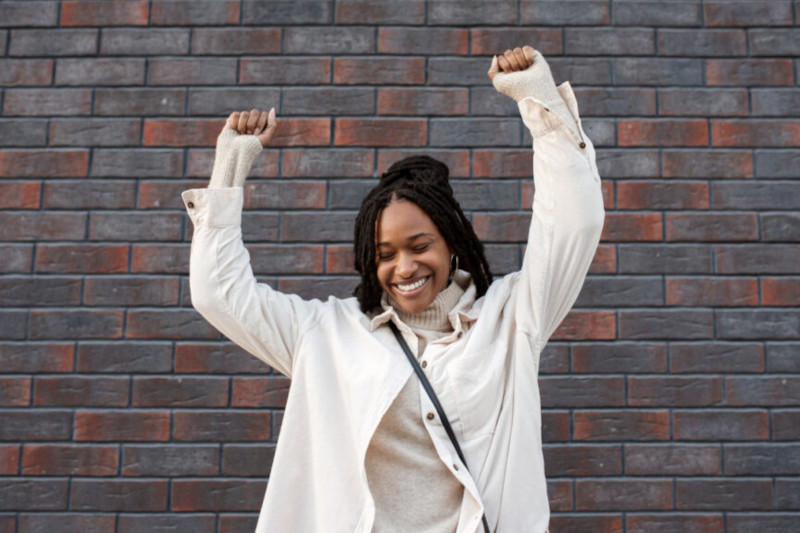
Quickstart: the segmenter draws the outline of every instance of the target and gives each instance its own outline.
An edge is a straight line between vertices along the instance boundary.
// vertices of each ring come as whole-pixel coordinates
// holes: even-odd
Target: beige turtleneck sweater
[[[419,381],[414,373],[395,399],[378,426],[366,453],[366,469],[370,490],[375,501],[376,513],[373,533],[398,532],[433,533],[454,532],[457,527],[465,488],[451,473],[439,457],[422,420]],[[421,356],[429,343],[453,331],[448,314],[464,293],[464,289],[454,282],[438,294],[426,311],[416,314],[407,313],[390,300],[400,319],[413,330],[419,339],[417,357]]]

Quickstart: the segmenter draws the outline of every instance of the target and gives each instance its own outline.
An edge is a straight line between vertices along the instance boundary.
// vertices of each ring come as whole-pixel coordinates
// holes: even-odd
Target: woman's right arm
[[[268,112],[251,111],[231,114],[218,138],[213,172],[208,188],[185,191],[182,195],[188,213],[194,225],[190,264],[190,287],[193,306],[210,323],[231,340],[287,376],[291,376],[292,356],[302,324],[313,315],[315,306],[294,295],[286,295],[256,281],[251,268],[249,254],[243,244],[241,225],[244,181],[255,159],[272,137],[276,126],[274,111]]]

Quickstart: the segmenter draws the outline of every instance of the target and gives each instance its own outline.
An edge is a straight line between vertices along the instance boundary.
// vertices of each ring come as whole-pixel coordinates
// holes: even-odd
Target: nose
[[[416,262],[411,254],[400,253],[398,256],[397,264],[395,270],[397,275],[402,278],[411,278],[418,268]]]

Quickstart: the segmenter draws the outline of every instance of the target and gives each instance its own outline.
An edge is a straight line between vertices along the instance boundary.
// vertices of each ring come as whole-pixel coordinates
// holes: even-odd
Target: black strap
[[[388,323],[414,370],[435,408],[447,434],[456,451],[457,455],[464,465],[469,470],[464,456],[454,432],[439,400],[429,381],[396,325],[391,320]],[[488,522],[484,512],[482,519],[485,533],[490,533]]]

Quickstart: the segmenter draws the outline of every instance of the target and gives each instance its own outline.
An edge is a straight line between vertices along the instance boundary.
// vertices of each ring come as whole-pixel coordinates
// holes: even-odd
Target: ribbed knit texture
[[[210,182],[208,188],[221,188],[242,187],[254,161],[264,148],[256,136],[240,134],[231,129],[224,129],[218,137],[217,141],[214,165]]]

